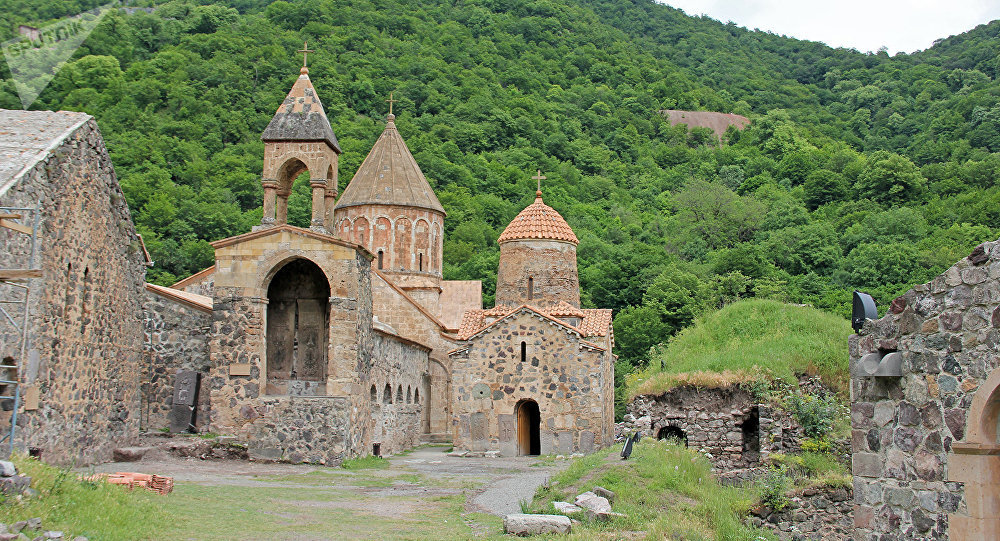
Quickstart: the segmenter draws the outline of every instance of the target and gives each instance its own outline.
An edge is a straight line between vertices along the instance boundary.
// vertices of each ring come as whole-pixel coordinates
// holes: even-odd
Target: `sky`
[[[899,51],[908,53],[929,48],[935,40],[968,31],[978,25],[1000,18],[1000,0],[658,0],[692,15],[706,15],[725,23],[730,21],[752,30],[758,29],[801,39],[823,42],[833,47],[854,48],[862,52],[875,52],[884,45],[891,56]]]

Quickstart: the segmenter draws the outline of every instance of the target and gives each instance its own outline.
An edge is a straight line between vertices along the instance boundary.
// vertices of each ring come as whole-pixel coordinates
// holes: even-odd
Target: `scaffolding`
[[[23,376],[20,368],[23,364],[30,340],[29,325],[31,291],[33,279],[42,276],[41,268],[36,268],[37,256],[38,232],[40,220],[40,203],[34,207],[0,207],[0,229],[11,231],[14,236],[25,235],[30,238],[27,253],[27,261],[23,261],[15,268],[0,268],[0,325],[10,325],[15,329],[17,338],[16,355],[5,357],[0,363],[0,403],[12,404],[9,429],[0,438],[0,446],[6,443],[6,457],[13,453],[18,411],[21,405],[21,380]]]

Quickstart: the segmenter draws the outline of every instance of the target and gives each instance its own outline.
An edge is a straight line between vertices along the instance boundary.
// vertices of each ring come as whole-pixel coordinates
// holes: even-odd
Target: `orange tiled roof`
[[[606,336],[611,332],[612,310],[608,309],[576,309],[565,302],[552,309],[548,309],[531,306],[527,307],[545,317],[575,330],[585,337]],[[467,340],[476,334],[490,326],[496,321],[513,313],[519,309],[501,305],[490,309],[469,310],[464,315],[458,335],[459,340]],[[578,317],[583,319],[578,326],[570,325],[561,319],[561,317]],[[495,318],[493,322],[486,323],[488,318]]]
[[[568,224],[558,212],[543,202],[541,192],[537,191],[535,202],[522,210],[506,228],[498,239],[498,244],[509,240],[528,239],[546,239],[564,241],[579,245],[579,240]]]

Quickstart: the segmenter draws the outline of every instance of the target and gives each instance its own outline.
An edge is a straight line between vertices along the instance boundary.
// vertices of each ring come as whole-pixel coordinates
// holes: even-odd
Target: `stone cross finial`
[[[541,194],[540,186],[541,180],[545,180],[547,177],[543,176],[541,170],[539,169],[538,168],[536,176],[530,177],[533,179],[537,180],[537,190],[536,194],[539,195]]]
[[[397,100],[393,99],[393,92],[390,92],[390,98],[386,100],[384,100],[390,104],[389,112],[389,116],[393,114],[393,104],[399,101],[400,100]]]
[[[314,50],[309,50],[307,47],[307,42],[304,42],[304,45],[302,50],[300,50],[296,51],[303,54],[303,67],[307,67],[307,57],[308,53],[315,52]]]

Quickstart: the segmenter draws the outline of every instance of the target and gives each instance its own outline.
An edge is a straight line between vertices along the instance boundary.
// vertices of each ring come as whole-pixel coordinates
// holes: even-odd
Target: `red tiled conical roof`
[[[559,213],[549,206],[543,203],[541,191],[536,191],[536,201],[520,212],[505,229],[498,239],[498,243],[514,240],[527,239],[542,239],[564,241],[579,245],[578,239],[568,224]]]

